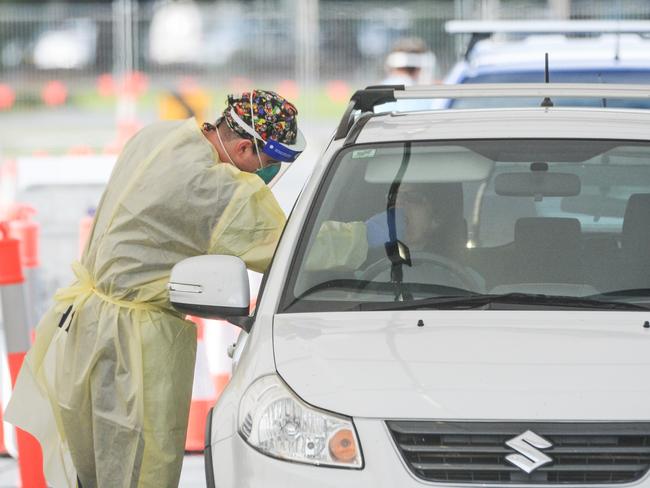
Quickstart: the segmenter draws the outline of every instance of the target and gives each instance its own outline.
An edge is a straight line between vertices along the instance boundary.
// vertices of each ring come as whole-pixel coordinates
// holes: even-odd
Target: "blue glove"
[[[367,231],[367,236],[368,246],[371,248],[383,247],[385,243],[391,240],[388,224],[387,210],[369,218],[365,223]],[[404,211],[399,208],[395,208],[395,224],[396,238],[400,240],[404,238],[406,231],[406,225]]]

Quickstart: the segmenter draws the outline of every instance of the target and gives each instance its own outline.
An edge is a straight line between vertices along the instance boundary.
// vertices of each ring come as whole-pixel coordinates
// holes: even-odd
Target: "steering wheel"
[[[475,276],[460,264],[446,257],[437,254],[424,251],[416,251],[411,253],[411,259],[414,269],[421,266],[423,263],[441,268],[451,275],[453,280],[457,282],[452,284],[435,282],[438,284],[443,284],[452,286],[456,286],[459,284],[461,288],[474,291],[483,289],[484,285],[480,283],[477,276]],[[372,281],[376,278],[383,272],[387,273],[387,279],[390,280],[390,272],[392,264],[387,256],[384,256],[377,260],[360,272],[359,279],[363,280]],[[406,275],[409,266],[404,264],[404,274]]]

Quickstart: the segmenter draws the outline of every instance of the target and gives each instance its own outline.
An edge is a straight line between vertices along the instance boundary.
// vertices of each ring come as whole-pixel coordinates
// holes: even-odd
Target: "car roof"
[[[553,100],[573,99],[620,100],[650,100],[650,84],[544,83],[504,83],[496,84],[435,85],[427,86],[378,85],[359,90],[353,94],[333,136],[333,141],[344,140],[343,145],[391,141],[494,138],[581,138],[639,140],[650,140],[650,110],[631,108],[615,108],[603,103],[604,107],[555,106]],[[423,100],[440,101],[465,98],[499,100],[506,97],[513,100],[538,99],[540,105],[517,108],[448,109],[408,112],[374,113],[375,108],[389,102],[405,100]]]
[[[536,20],[488,21],[449,21],[444,25],[448,33],[471,35],[464,58],[456,63],[445,78],[445,83],[458,83],[470,78],[481,77],[485,75],[501,75],[543,72],[545,56],[548,52],[551,72],[584,74],[589,73],[614,73],[628,71],[650,73],[650,21],[612,20],[570,20],[564,21]]]
[[[586,59],[570,61],[554,59],[551,54],[549,61],[549,72],[552,80],[556,74],[562,79],[579,79],[585,82],[591,81],[595,83],[600,79],[619,74],[623,76],[633,76],[641,80],[650,78],[650,61],[602,61]],[[491,76],[497,76],[501,80],[507,80],[511,82],[518,82],[520,77],[529,74],[539,75],[540,82],[544,79],[544,55],[539,59],[497,64],[489,64],[474,66],[466,62],[462,62],[453,69],[443,81],[447,84],[465,83]]]
[[[568,138],[634,140],[650,141],[650,111],[590,108],[540,107],[530,108],[450,110],[402,113],[392,113],[376,115],[368,119],[356,138],[356,144],[432,140],[476,139],[501,138]]]
[[[497,74],[543,73],[545,54],[549,53],[549,65],[551,73],[600,73],[633,72],[650,74],[650,40],[634,34],[605,34],[597,37],[581,38],[572,38],[561,35],[536,35],[514,41],[505,41],[492,38],[479,41],[470,52],[467,58],[460,61],[454,66],[445,79],[445,83],[460,83],[467,79]]]
[[[560,72],[564,73],[571,72],[581,73],[588,72],[610,73],[621,72],[629,72],[650,73],[650,62],[600,62],[588,60],[575,61],[571,62],[559,61],[553,61],[551,57],[550,62],[550,71],[551,77],[554,72]],[[493,65],[466,68],[467,76],[475,77],[473,76],[498,73],[544,72],[544,59],[542,56],[541,60],[507,64]]]
[[[599,36],[574,38],[561,35],[535,35],[514,41],[504,41],[492,38],[477,42],[468,57],[469,67],[478,68],[489,66],[502,66],[536,63],[542,69],[544,56],[547,52],[553,67],[559,66],[586,65],[605,67],[615,67],[629,63],[650,68],[650,40],[634,34],[604,34]]]

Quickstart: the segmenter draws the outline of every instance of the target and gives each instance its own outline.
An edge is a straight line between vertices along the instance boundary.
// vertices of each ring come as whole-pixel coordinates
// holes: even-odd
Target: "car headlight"
[[[322,411],[308,405],[295,395],[282,381],[279,377],[273,375],[260,378],[251,385],[242,398],[239,409],[238,426],[240,434],[251,446],[268,455],[281,459],[317,465],[356,468],[362,468],[362,457],[354,426],[350,418]]]

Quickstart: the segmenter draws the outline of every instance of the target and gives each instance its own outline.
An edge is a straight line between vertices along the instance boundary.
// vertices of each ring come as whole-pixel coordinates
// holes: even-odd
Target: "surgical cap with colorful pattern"
[[[227,101],[227,107],[222,114],[229,128],[236,132],[241,137],[251,139],[251,135],[247,132],[234,121],[230,113],[232,107],[237,115],[257,132],[264,141],[271,140],[290,145],[295,143],[297,135],[297,123],[296,116],[298,112],[295,106],[275,92],[263,90],[252,90],[252,92],[245,92],[238,96],[228,94]],[[254,115],[252,124],[250,115]]]

